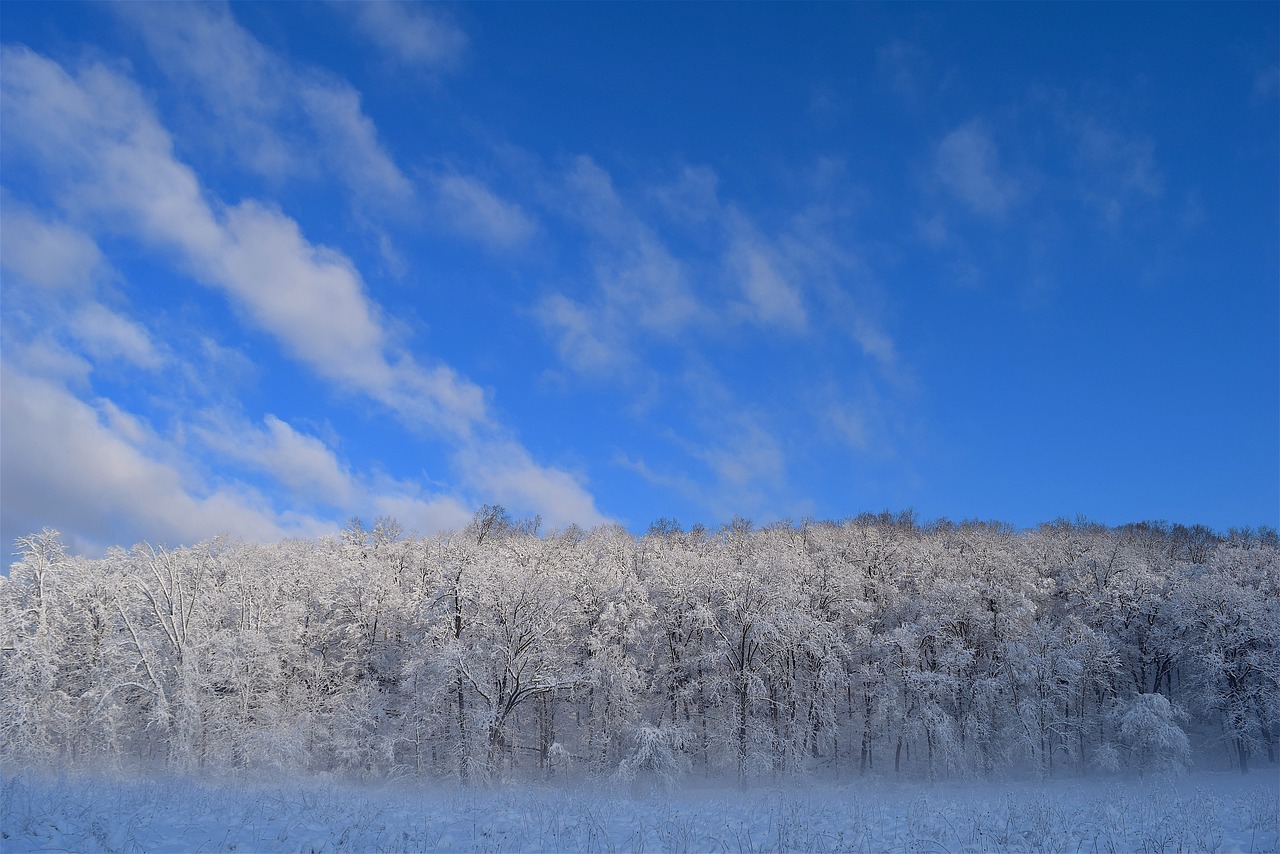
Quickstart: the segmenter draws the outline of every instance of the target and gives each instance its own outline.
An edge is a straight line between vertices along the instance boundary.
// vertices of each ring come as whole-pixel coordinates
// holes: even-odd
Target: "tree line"
[[[1064,519],[1022,532],[1002,523],[920,522],[911,512],[758,527],[741,518],[715,531],[661,520],[640,537],[615,526],[539,533],[538,521],[514,521],[500,507],[484,507],[464,531],[408,536],[390,519],[367,528],[355,519],[339,537],[261,545],[220,538],[185,548],[113,548],[100,560],[71,555],[53,530],[20,539],[21,559],[0,582],[0,759],[56,765],[126,765],[489,779],[586,773],[671,783],[683,776],[898,775],[913,778],[1169,770],[1197,761],[1241,770],[1276,764],[1280,727],[1280,544],[1273,528],[1212,531],[1154,522],[1114,527]]]

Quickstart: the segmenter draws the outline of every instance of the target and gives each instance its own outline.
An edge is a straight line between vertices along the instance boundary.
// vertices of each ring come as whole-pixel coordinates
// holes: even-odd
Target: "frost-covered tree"
[[[866,515],[838,522],[783,522],[758,529],[741,519],[715,532],[664,521],[639,538],[613,526],[540,533],[538,520],[515,522],[499,507],[486,507],[462,530],[419,538],[387,519],[351,524],[339,536],[256,546],[222,538],[188,547],[115,548],[97,561],[70,555],[52,530],[21,540],[22,558],[0,584],[0,761],[52,763],[149,763],[184,769],[199,767],[488,778],[577,771],[662,782],[691,771],[748,778],[824,772],[932,777],[1010,772],[1046,775],[1127,765],[1143,773],[1200,759],[1247,768],[1276,761],[1280,727],[1280,542],[1272,530],[1214,533],[1156,522],[1118,528],[1062,520],[1024,533],[997,523],[920,522],[911,514]]]
[[[1118,724],[1118,735],[1122,748],[1126,751],[1129,763],[1142,774],[1153,772],[1179,772],[1190,763],[1190,744],[1186,734],[1178,722],[1187,716],[1162,694],[1138,694],[1117,708],[1115,714]]]
[[[1269,762],[1276,762],[1276,729],[1280,716],[1280,660],[1275,653],[1280,632],[1280,568],[1274,552],[1241,549],[1231,544],[1215,551],[1210,564],[1184,582],[1173,605],[1183,632],[1179,658],[1184,662],[1191,699],[1207,714],[1218,718],[1221,736],[1230,749],[1240,771],[1247,774],[1251,756],[1265,752]]]

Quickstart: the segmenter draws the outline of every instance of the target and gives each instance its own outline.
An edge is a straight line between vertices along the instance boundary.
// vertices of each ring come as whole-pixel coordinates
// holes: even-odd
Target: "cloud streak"
[[[481,490],[510,488],[512,507],[537,511],[557,523],[595,524],[605,519],[576,477],[538,464],[490,413],[483,390],[443,363],[428,367],[396,343],[354,265],[342,254],[307,240],[296,222],[274,208],[249,200],[228,207],[211,198],[193,171],[175,157],[170,138],[132,82],[103,66],[89,66],[74,77],[55,63],[22,47],[4,50],[3,107],[7,139],[51,178],[60,205],[80,220],[133,237],[176,256],[181,266],[197,279],[225,294],[253,325],[271,334],[286,352],[340,389],[381,402],[419,436],[442,438],[455,447],[454,458],[463,481]],[[509,500],[502,492],[483,492],[485,500]],[[127,344],[117,323],[114,342],[118,349]],[[104,332],[93,339],[105,346]]]
[[[492,249],[509,250],[527,243],[537,231],[536,222],[521,206],[500,197],[493,189],[477,178],[456,173],[444,173],[433,180],[439,216],[446,228],[462,236],[470,238]]]
[[[427,495],[415,484],[380,475],[356,473],[323,439],[303,432],[273,414],[265,415],[260,427],[213,412],[191,431],[206,445],[225,457],[236,460],[256,472],[265,473],[290,493],[294,503],[316,508],[318,512],[334,514],[334,526],[352,515],[391,516],[407,528],[428,531],[463,527],[472,514],[465,503],[452,495]]]
[[[59,385],[15,370],[6,363],[0,367],[0,453],[6,462],[0,472],[4,540],[46,526],[63,528],[92,550],[131,540],[143,533],[152,539],[191,543],[227,530],[250,539],[271,540],[290,535],[313,536],[328,528],[323,522],[294,513],[278,514],[258,495],[231,487],[211,487],[193,480],[171,462],[151,455],[138,444],[146,438],[135,421],[105,401],[95,407],[80,400]]]
[[[390,0],[386,2],[340,4],[343,9],[351,14],[360,32],[402,67],[431,71],[452,69],[460,63],[469,45],[469,40],[466,34],[440,15],[438,10],[421,5]]]
[[[25,207],[6,201],[2,205],[3,226],[0,230],[0,265],[12,276],[52,289],[70,289],[82,291],[91,288],[95,277],[104,268],[104,258],[95,241],[86,234],[63,223],[47,221]]]
[[[73,336],[81,342],[88,353],[100,359],[120,359],[138,368],[154,372],[164,366],[165,360],[147,330],[139,323],[114,312],[99,303],[91,302],[82,306],[70,319],[70,330]]]
[[[559,177],[561,186],[552,194],[561,211],[587,233],[591,267],[588,298],[579,300],[559,292],[546,295],[535,311],[554,341],[562,361],[581,376],[596,379],[612,378],[637,381],[638,352],[647,342],[672,342],[698,322],[704,310],[690,287],[683,265],[673,256],[655,232],[623,202],[609,174],[589,157],[576,157]]]
[[[297,177],[337,176],[358,200],[398,206],[413,196],[413,187],[380,142],[374,124],[362,110],[359,93],[348,84],[314,69],[298,70],[278,57],[236,22],[228,6],[217,4],[120,4],[115,10],[138,31],[158,64],[176,80],[189,87],[215,121],[218,132],[207,135],[213,145],[228,145],[228,153],[244,167],[276,181]],[[362,13],[361,18],[388,14],[374,11]]]

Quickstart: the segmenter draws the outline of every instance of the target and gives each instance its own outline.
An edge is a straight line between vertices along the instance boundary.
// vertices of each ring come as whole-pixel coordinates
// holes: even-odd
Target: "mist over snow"
[[[758,788],[747,792],[702,787],[678,794],[636,794],[605,787],[517,787],[463,791],[409,785],[253,784],[172,778],[147,783],[106,778],[10,780],[0,790],[0,830],[8,850],[397,851],[501,852],[536,851],[664,851],[821,852],[952,851],[1025,852],[1093,850],[1114,851],[1261,852],[1277,850],[1277,781],[1249,785],[1204,774],[1190,781],[1018,784],[976,784],[905,787],[882,783]]]

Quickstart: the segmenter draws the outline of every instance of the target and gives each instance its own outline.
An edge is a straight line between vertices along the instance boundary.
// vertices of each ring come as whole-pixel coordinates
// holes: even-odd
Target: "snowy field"
[[[1280,848],[1280,784],[1266,772],[1251,778],[1203,773],[1173,780],[1081,782],[814,785],[760,788],[745,792],[711,788],[644,794],[610,791],[607,786],[569,787],[506,786],[478,789],[417,788],[410,785],[356,786],[339,784],[249,785],[232,781],[204,782],[178,778],[146,779],[7,777],[0,788],[0,851],[152,852],[591,851],[653,851],[1044,852],[1267,852]]]

